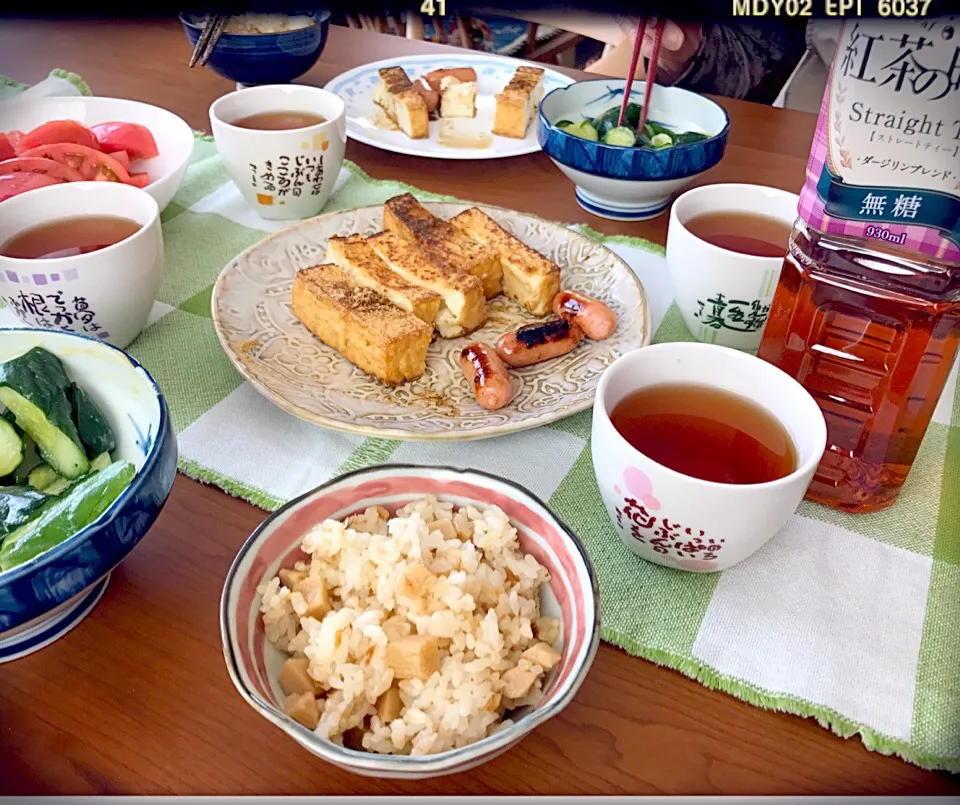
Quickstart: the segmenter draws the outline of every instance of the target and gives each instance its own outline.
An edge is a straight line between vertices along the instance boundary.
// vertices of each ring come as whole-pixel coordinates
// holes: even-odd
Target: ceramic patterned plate
[[[320,215],[265,238],[226,265],[213,288],[212,307],[215,328],[224,350],[239,371],[261,393],[284,410],[304,420],[337,430],[401,440],[462,441],[496,436],[540,426],[591,407],[601,373],[621,354],[648,345],[651,333],[650,314],[642,286],[629,267],[606,247],[561,225],[497,207],[477,205],[511,233],[561,266],[561,287],[580,291],[611,305],[618,317],[618,327],[612,338],[598,342],[584,340],[573,352],[554,360],[512,371],[514,398],[498,412],[480,408],[459,369],[459,354],[465,345],[477,339],[493,344],[503,333],[539,320],[503,295],[488,301],[488,321],[481,329],[466,337],[437,340],[430,346],[425,373],[417,380],[392,389],[361,371],[310,333],[293,315],[290,298],[296,270],[324,262],[328,237],[353,234],[370,235],[382,230],[383,205]],[[425,203],[433,213],[446,220],[471,206],[464,203]]]
[[[492,136],[492,144],[485,148],[471,148],[449,147],[438,142],[439,121],[430,121],[430,138],[414,141],[399,131],[386,128],[382,114],[373,101],[373,91],[379,79],[379,68],[401,66],[413,80],[436,69],[459,67],[473,67],[478,75],[477,118],[468,124],[470,128],[488,132],[492,127],[496,94],[502,90],[520,65],[528,63],[513,59],[476,53],[466,56],[418,56],[389,59],[364,65],[339,75],[324,88],[340,96],[346,105],[347,131],[350,138],[390,152],[441,159],[491,159],[535,153],[540,150],[537,135],[537,120],[533,119],[524,140]],[[546,67],[544,77],[544,93],[574,83],[572,79]]]

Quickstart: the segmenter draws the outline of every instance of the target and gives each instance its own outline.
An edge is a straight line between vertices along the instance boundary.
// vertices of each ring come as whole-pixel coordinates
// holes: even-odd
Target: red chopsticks
[[[618,126],[623,126],[627,107],[630,101],[632,86],[635,76],[636,69],[639,59],[640,51],[644,37],[647,21],[645,17],[641,23],[636,37],[628,74],[627,73],[622,105],[618,119]]]
[[[663,22],[656,20],[654,24],[654,40],[649,65],[649,69],[645,79],[645,93],[637,129],[638,136],[642,132],[648,117],[649,105],[656,74],[657,64],[665,26]],[[640,25],[634,47],[629,71],[626,78],[623,101],[618,121],[618,126],[623,126],[626,110],[630,100],[632,88],[641,47],[644,37],[647,22],[645,18]]]
[[[664,22],[657,20],[654,31],[654,41],[650,59],[648,72],[645,78],[645,93],[639,121],[637,128],[638,135],[643,130],[647,120],[652,91],[655,82],[659,53],[661,47],[665,26]]]

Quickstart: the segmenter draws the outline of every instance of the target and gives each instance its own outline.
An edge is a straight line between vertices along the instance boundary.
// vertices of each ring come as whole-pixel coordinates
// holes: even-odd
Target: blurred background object
[[[773,18],[738,21],[715,21],[667,20],[658,66],[658,82],[698,92],[817,112],[836,38],[832,21],[814,21],[808,26],[806,20]],[[340,22],[351,27],[579,69],[605,76],[625,78],[630,67],[632,49],[642,18],[584,11],[513,11],[510,17],[482,6],[439,17],[445,6],[438,0],[434,17],[400,7],[375,15],[348,15]],[[653,25],[649,25],[634,77],[644,79],[652,43]]]
[[[304,74],[316,63],[326,44],[331,16],[329,10],[300,11],[295,14],[269,14],[247,13],[228,16],[220,27],[219,36],[208,49],[203,48],[201,38],[209,20],[209,15],[185,12],[180,14],[180,20],[196,55],[206,55],[205,61],[198,61],[224,77],[245,85],[287,83]]]
[[[578,31],[561,28],[535,18],[525,19],[504,16],[496,11],[470,10],[448,15],[427,15],[403,6],[387,8],[380,14],[357,13],[343,15],[342,19],[334,18],[334,22],[348,27],[450,45],[483,52],[569,67],[582,68],[602,51],[603,43],[592,39]]]

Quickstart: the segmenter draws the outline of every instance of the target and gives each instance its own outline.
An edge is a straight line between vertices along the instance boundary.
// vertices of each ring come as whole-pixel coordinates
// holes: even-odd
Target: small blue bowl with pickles
[[[131,356],[101,340],[64,331],[32,329],[0,329],[0,663],[16,659],[46,646],[77,625],[101,598],[113,569],[130,553],[152,526],[170,494],[177,468],[177,444],[166,403],[154,379]]]
[[[288,83],[309,71],[316,63],[326,44],[331,13],[325,9],[279,14],[242,14],[229,19],[207,62],[207,66],[223,77],[245,85],[258,85]],[[196,46],[207,18],[207,14],[183,12],[178,16],[192,45]]]
[[[618,123],[626,82],[621,79],[596,79],[573,83],[546,94],[539,107],[538,139],[542,148],[562,172],[574,182],[578,204],[594,215],[615,220],[641,220],[657,216],[667,210],[672,196],[684,189],[700,174],[717,164],[724,155],[730,124],[728,113],[717,102],[679,87],[654,86],[647,122],[641,131],[638,126],[645,89],[644,81],[635,81],[631,87],[630,100],[623,126]]]

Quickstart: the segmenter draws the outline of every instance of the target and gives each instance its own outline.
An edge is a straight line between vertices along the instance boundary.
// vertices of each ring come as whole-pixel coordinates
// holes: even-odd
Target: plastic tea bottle
[[[843,24],[820,113],[795,226],[758,355],[798,379],[820,404],[828,426],[827,448],[807,495],[810,499],[851,512],[871,512],[894,505],[913,463],[957,353],[960,324],[960,16],[919,21],[851,20]]]

